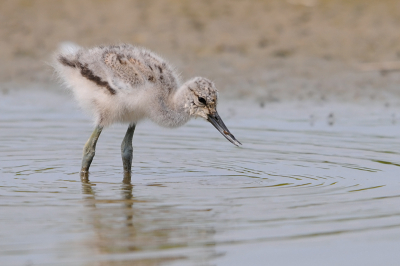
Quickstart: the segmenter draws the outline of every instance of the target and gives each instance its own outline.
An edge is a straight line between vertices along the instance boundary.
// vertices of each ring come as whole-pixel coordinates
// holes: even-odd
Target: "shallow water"
[[[81,151],[93,128],[88,118],[78,110],[69,96],[42,91],[16,91],[0,97],[0,265],[398,265],[400,237],[400,122],[396,119],[399,109],[377,105],[346,105],[302,103],[290,104],[269,104],[264,107],[248,102],[224,101],[219,113],[231,131],[244,145],[240,149],[229,143],[207,121],[195,120],[178,129],[164,129],[148,122],[139,125],[135,131],[133,173],[131,182],[123,182],[122,166],[119,149],[126,127],[120,125],[104,130],[100,138],[88,182],[81,182],[79,174]]]

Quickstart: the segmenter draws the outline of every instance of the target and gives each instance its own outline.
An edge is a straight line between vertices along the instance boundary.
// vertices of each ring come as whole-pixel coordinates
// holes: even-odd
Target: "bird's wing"
[[[133,87],[137,87],[145,84],[148,79],[150,81],[155,78],[152,75],[151,70],[138,60],[133,57],[111,51],[107,51],[109,52],[104,53],[103,58],[105,64],[113,74],[117,78],[119,82],[122,82]]]

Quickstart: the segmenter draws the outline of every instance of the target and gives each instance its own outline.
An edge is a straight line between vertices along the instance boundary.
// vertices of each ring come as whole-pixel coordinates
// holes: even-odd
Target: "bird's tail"
[[[78,50],[82,48],[78,45],[72,42],[67,41],[65,42],[60,43],[58,48],[57,53],[64,56],[68,56],[75,55]]]
[[[76,60],[78,52],[81,48],[81,47],[76,44],[72,42],[64,42],[60,43],[58,48],[54,54],[53,58],[54,66],[57,70],[58,67],[67,66],[73,66]]]
[[[75,64],[78,52],[82,48],[76,44],[72,42],[63,42],[59,44],[58,48],[53,55],[52,62],[49,64],[54,68],[56,77],[59,81],[67,85],[66,87],[70,87],[66,82],[66,77],[68,69],[75,68]]]

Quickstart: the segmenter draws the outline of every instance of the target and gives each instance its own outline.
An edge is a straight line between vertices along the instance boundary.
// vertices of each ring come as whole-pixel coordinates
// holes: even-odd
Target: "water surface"
[[[252,102],[222,101],[219,113],[231,131],[244,145],[239,149],[227,141],[205,120],[193,120],[180,129],[165,129],[148,122],[138,125],[134,137],[134,161],[131,181],[123,180],[120,146],[126,127],[120,125],[104,130],[100,138],[88,181],[81,182],[79,173],[82,148],[93,128],[91,122],[76,106],[70,96],[43,91],[16,91],[0,97],[0,259],[3,265],[398,265],[400,237],[400,123],[396,117],[400,109],[376,104],[351,104],[279,103],[262,106]]]

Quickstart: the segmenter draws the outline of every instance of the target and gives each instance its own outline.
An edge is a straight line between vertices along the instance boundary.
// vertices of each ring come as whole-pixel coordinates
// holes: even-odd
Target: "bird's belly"
[[[148,97],[145,96],[146,88],[138,89],[133,89],[128,91],[122,89],[116,90],[116,94],[111,94],[103,88],[84,78],[74,69],[64,74],[69,74],[69,83],[77,100],[82,108],[88,111],[94,118],[96,124],[103,126],[108,126],[114,123],[135,123],[147,117],[144,111],[149,106]]]
[[[128,110],[124,112],[122,110],[121,115],[120,114],[116,120],[115,118],[115,122],[124,123],[134,123],[136,124],[137,122],[146,118],[145,114],[141,112],[138,110]]]
[[[121,123],[136,123],[141,120],[145,119],[147,116],[145,111],[146,103],[144,97],[142,97],[141,93],[130,94],[128,93],[120,92],[120,94],[114,96],[117,96],[112,98],[113,104],[107,105],[112,107],[107,111],[111,117],[112,123],[116,122]]]

